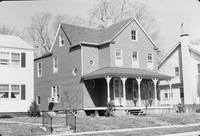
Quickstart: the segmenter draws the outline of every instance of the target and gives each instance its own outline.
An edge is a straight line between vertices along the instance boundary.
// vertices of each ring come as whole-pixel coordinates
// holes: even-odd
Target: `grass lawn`
[[[184,125],[194,123],[200,123],[200,114],[194,114],[178,113],[174,113],[172,114],[153,114],[146,116],[136,116],[130,115],[119,117],[89,117],[91,116],[84,117],[78,116],[77,119],[77,132],[95,131],[106,130],[122,129],[131,128],[140,128],[158,126],[180,125]],[[41,124],[42,122],[42,118],[36,117],[14,117],[16,118],[6,119],[0,119],[0,132],[3,136],[8,135],[18,135],[22,136],[33,135],[40,135],[49,134],[46,132],[42,132],[44,131],[39,128],[41,126],[15,124],[1,123],[1,121],[9,121],[24,122]],[[97,136],[104,135],[151,135],[167,134],[172,133],[183,132],[196,131],[200,131],[200,126],[195,127],[172,128],[151,130],[134,131],[130,132],[102,134],[98,134]],[[64,125],[65,123],[65,116],[56,116],[53,120],[53,124],[56,125]]]

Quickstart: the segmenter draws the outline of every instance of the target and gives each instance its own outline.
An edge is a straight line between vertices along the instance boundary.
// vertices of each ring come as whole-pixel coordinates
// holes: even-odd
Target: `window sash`
[[[136,51],[132,51],[132,60],[137,61],[138,61],[138,52]]]
[[[60,86],[58,85],[54,86],[52,86],[52,92],[51,96],[55,98],[56,99],[57,99],[58,104],[60,101]]]
[[[179,76],[179,67],[175,67],[175,76]]]
[[[133,41],[137,41],[137,31],[135,30],[131,30],[131,37]]]
[[[122,59],[122,50],[120,49],[116,49],[115,56],[116,54],[116,59]]]
[[[147,58],[148,62],[152,63],[153,61],[153,57],[152,53],[148,53],[148,54]]]
[[[42,75],[42,63],[40,62],[38,63],[37,64],[37,71],[38,77],[41,77]]]
[[[9,99],[14,99],[12,98],[16,99],[20,99],[20,88],[21,90],[20,85],[16,85],[10,84],[12,85],[8,84],[0,84],[0,98],[6,99],[4,98]]]

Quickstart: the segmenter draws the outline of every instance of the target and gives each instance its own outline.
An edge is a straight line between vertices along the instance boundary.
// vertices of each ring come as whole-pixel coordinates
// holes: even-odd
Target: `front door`
[[[122,105],[123,97],[122,84],[120,79],[116,78],[113,79],[113,84],[114,98],[115,105],[119,106]]]

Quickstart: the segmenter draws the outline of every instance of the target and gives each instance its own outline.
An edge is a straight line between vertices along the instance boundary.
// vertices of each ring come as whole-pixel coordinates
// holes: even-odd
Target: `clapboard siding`
[[[60,30],[55,42],[52,52],[53,55],[39,60],[35,61],[35,97],[40,94],[41,98],[41,101],[40,110],[48,110],[48,97],[51,97],[51,87],[55,85],[60,85],[61,97],[61,103],[59,104],[55,104],[53,110],[62,110],[68,108],[76,108],[78,109],[83,108],[83,96],[82,83],[80,83],[81,77],[81,47],[79,46],[70,49],[69,46],[70,48],[69,42],[68,42],[66,37],[64,37],[65,42],[65,46],[59,47],[59,34],[63,34],[63,30]],[[57,57],[58,59],[58,73],[54,74],[53,73],[53,57]],[[38,62],[42,62],[42,77],[38,78],[37,77],[37,64]],[[76,76],[72,75],[72,71],[75,67],[78,71]]]
[[[96,70],[99,68],[99,52],[97,47],[87,46],[82,46],[83,60],[82,58],[83,62],[83,75],[87,74]],[[91,66],[90,61],[93,61],[94,63],[94,65],[92,65]]]
[[[132,68],[131,51],[134,50],[139,52],[139,68],[142,69],[147,69],[147,52],[149,52],[153,53],[154,61],[154,71],[157,71],[157,52],[158,51],[154,50],[154,46],[153,44],[144,33],[140,27],[139,27],[135,21],[133,21],[130,25],[125,28],[114,40],[115,42],[115,44],[111,44],[110,48],[111,56],[111,66],[115,67],[115,48],[118,48],[123,49],[123,67],[130,68]],[[131,40],[131,32],[132,28],[133,30],[137,30],[138,36],[138,41],[136,42]]]
[[[110,66],[110,45],[108,44],[106,44],[99,47],[99,68],[108,67]]]

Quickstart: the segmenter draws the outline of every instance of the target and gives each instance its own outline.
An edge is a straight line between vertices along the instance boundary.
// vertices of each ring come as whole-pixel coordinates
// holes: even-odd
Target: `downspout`
[[[79,44],[81,48],[81,76],[83,76],[83,46],[80,44],[82,43]]]

